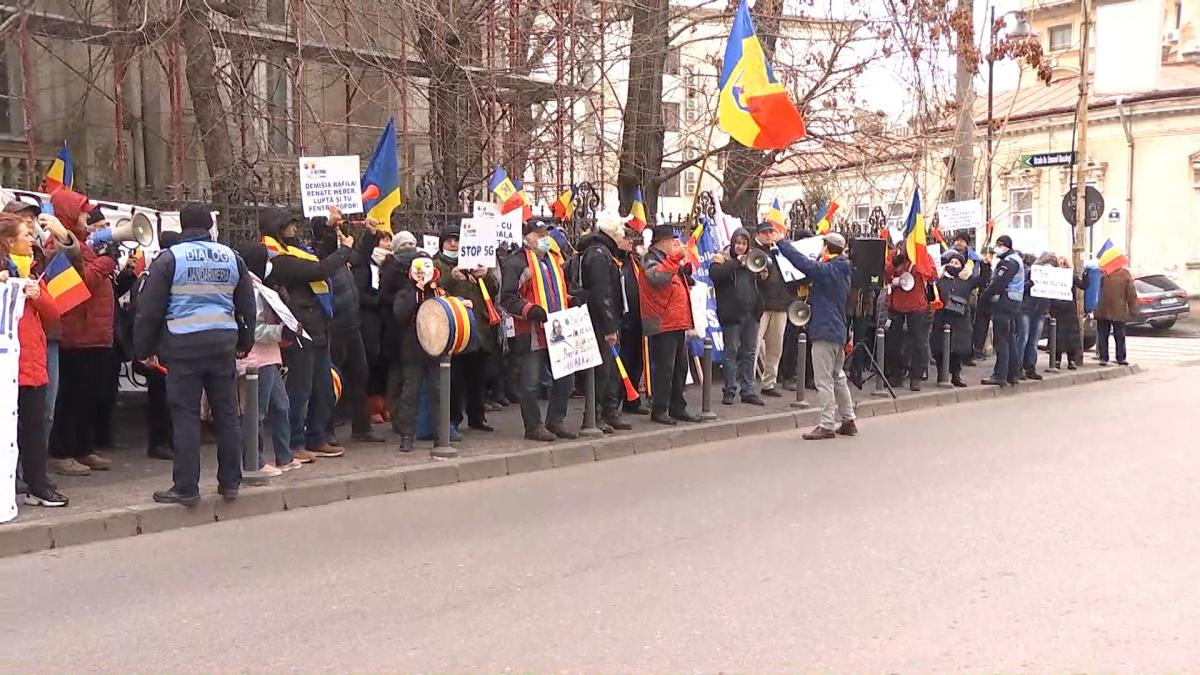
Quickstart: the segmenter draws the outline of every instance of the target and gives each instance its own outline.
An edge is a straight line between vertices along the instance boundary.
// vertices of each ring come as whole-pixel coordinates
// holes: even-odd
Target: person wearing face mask
[[[422,388],[426,386],[431,410],[439,409],[440,392],[437,382],[439,375],[438,359],[428,355],[419,343],[416,321],[417,310],[423,302],[443,294],[441,274],[427,254],[419,251],[408,266],[406,274],[398,282],[393,303],[393,314],[398,330],[399,344],[390,345],[391,353],[402,362],[402,379],[399,405],[393,422],[400,434],[399,451],[410,452],[415,449],[415,432]]]
[[[471,270],[461,270],[458,266],[460,229],[456,224],[442,230],[439,237],[439,252],[433,259],[447,295],[463,298],[471,302],[475,320],[473,346],[471,350],[454,356],[451,362],[451,424],[460,429],[465,416],[469,428],[487,432],[494,430],[487,420],[484,400],[485,374],[490,356],[496,347],[496,327],[490,323],[485,299],[480,286],[481,282],[488,288],[488,297],[495,297],[499,291],[495,280],[482,265]]]
[[[951,383],[956,387],[967,387],[960,374],[966,358],[971,355],[971,325],[968,314],[969,298],[975,283],[966,266],[968,262],[964,255],[953,249],[942,256],[943,267],[942,274],[937,281],[937,287],[943,306],[934,313],[932,330],[930,336],[931,347],[937,360],[938,378],[941,382],[947,374],[943,372],[943,333],[946,326],[951,328],[951,339],[949,359],[949,374]]]
[[[688,370],[688,360],[685,333],[693,327],[690,302],[691,264],[684,262],[685,251],[670,225],[658,225],[653,230],[651,246],[644,259],[644,283],[641,287],[641,302],[643,329],[649,340],[652,388],[652,404],[651,421],[672,427],[677,421],[698,422],[702,419],[688,412],[683,394]]]
[[[928,284],[931,282],[914,262],[908,259],[905,242],[901,242],[895,248],[893,254],[885,262],[884,278],[887,285],[887,305],[890,323],[886,342],[887,350],[885,366],[889,372],[889,378],[896,387],[907,375],[910,391],[919,391],[929,360]],[[913,282],[911,288],[904,288],[906,276],[911,276]]]
[[[768,265],[759,275],[758,286],[763,307],[758,326],[758,337],[756,343],[756,353],[762,363],[761,396],[782,397],[781,387],[777,387],[780,362],[784,349],[784,337],[788,323],[786,310],[789,304],[797,298],[794,288],[784,279],[776,257],[779,251],[777,244],[780,234],[771,223],[764,221],[758,224],[751,246],[768,254]]]
[[[351,269],[358,295],[361,326],[360,332],[367,364],[367,382],[366,387],[368,412],[379,415],[371,419],[372,423],[384,421],[382,411],[387,410],[383,400],[386,393],[387,367],[382,351],[384,316],[391,311],[386,310],[380,299],[380,289],[383,265],[393,256],[388,238],[392,235],[382,230],[373,219],[368,219],[368,224],[358,241]]]
[[[1017,345],[1015,322],[1024,297],[1025,279],[1024,263],[1020,252],[1013,249],[1011,236],[1003,235],[997,239],[993,252],[993,269],[990,282],[981,295],[989,302],[992,316],[993,342],[996,355],[996,362],[992,376],[981,380],[982,384],[1001,387],[1019,383],[1022,356]]]
[[[119,245],[115,242],[87,243],[89,216],[96,208],[84,195],[65,188],[56,191],[51,197],[55,215],[80,243],[81,260],[77,268],[92,297],[64,314],[62,321],[63,331],[60,356],[60,383],[50,444],[52,458],[48,464],[52,471],[61,475],[76,476],[88,475],[94,470],[109,470],[113,462],[95,450],[95,437],[104,389],[97,384],[106,382],[109,364],[108,354],[113,345],[115,300],[113,282]]]
[[[404,370],[404,360],[399,350],[406,326],[401,326],[396,319],[393,310],[395,295],[409,273],[412,261],[422,252],[417,248],[415,236],[406,230],[393,234],[390,244],[390,253],[380,264],[378,301],[383,317],[383,331],[381,343],[381,358],[386,361],[386,402],[393,431],[399,433],[398,420]]]
[[[353,254],[354,239],[340,231],[336,233],[338,248],[322,260],[302,246],[298,236],[301,219],[287,209],[268,209],[260,215],[259,225],[263,244],[268,248],[270,270],[265,281],[269,286],[280,290],[286,303],[309,337],[305,338],[286,332],[283,345],[283,359],[288,371],[286,386],[290,405],[291,441],[293,458],[307,464],[319,457],[341,457],[345,449],[329,443],[327,428],[333,412],[334,397],[332,388],[329,322],[333,315],[334,301],[329,278],[349,263]]]
[[[524,247],[505,259],[502,267],[500,305],[513,317],[516,336],[514,354],[521,361],[520,404],[526,439],[546,442],[577,438],[577,434],[566,430],[564,424],[574,377],[569,375],[552,381],[544,426],[538,402],[541,375],[548,368],[546,325],[548,314],[581,304],[580,290],[569,288],[566,274],[557,256],[551,255],[552,245],[546,224],[539,220],[530,220],[523,227]]]
[[[640,294],[640,287],[643,282],[642,262],[645,249],[642,231],[631,227],[626,227],[625,238],[616,259],[621,266],[622,296],[628,310],[620,316],[620,355],[628,376],[636,388],[643,382],[645,370],[648,366],[644,358],[644,349],[646,342],[642,328]],[[622,400],[623,412],[636,415],[650,415],[649,408],[640,397],[634,401]]]

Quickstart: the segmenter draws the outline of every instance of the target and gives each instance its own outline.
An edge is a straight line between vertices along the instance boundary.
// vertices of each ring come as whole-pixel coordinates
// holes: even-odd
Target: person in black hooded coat
[[[728,249],[713,256],[709,272],[714,287],[718,316],[724,341],[722,370],[724,375],[722,405],[732,405],[740,385],[742,402],[755,405],[765,405],[754,389],[758,330],[763,304],[759,291],[759,275],[745,268],[745,263],[750,247],[750,234],[740,226],[734,231]]]
[[[951,336],[949,363],[951,383],[957,387],[967,387],[961,376],[963,361],[972,356],[972,324],[968,304],[971,293],[977,282],[977,277],[960,279],[959,274],[964,269],[965,256],[953,250],[943,256],[943,271],[936,283],[938,294],[943,306],[934,312],[930,341],[931,354],[936,358],[939,381],[944,381],[943,362],[943,335],[945,327],[950,326]]]

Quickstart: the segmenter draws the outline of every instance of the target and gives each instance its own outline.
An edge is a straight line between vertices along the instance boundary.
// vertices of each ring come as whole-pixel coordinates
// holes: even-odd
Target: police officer
[[[156,257],[139,295],[134,332],[134,357],[151,367],[167,367],[166,392],[171,414],[175,455],[172,488],[154,493],[154,501],[192,506],[199,502],[201,393],[207,393],[217,435],[218,493],[228,500],[236,498],[241,480],[240,449],[241,437],[236,394],[235,357],[246,354],[253,345],[256,306],[252,283],[242,259],[229,247],[213,242],[210,230],[214,224],[209,209],[199,204],[188,204],[179,212],[182,232],[178,242]]]

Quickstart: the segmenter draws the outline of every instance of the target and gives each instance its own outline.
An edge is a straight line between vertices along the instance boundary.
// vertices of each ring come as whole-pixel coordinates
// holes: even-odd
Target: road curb
[[[243,489],[240,498],[229,503],[214,495],[206,495],[199,505],[189,508],[151,503],[81,514],[55,522],[19,522],[0,526],[0,558],[34,552],[244,518],[381,495],[553,469],[728,440],[810,428],[818,423],[819,411],[815,407],[741,418],[558,444],[549,444],[502,455],[486,455],[405,467],[395,467],[297,483]],[[860,419],[1029,393],[1046,392],[1072,386],[1111,380],[1143,372],[1137,365],[1060,374],[1044,380],[1001,389],[980,387],[954,390],[933,390],[895,400],[870,398],[860,401],[857,410]]]

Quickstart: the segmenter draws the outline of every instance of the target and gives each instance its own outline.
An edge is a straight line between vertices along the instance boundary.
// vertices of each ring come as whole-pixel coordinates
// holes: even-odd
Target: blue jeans
[[[289,399],[290,444],[291,449],[315,449],[325,444],[328,425],[332,415],[334,401],[333,397],[330,352],[328,346],[311,344],[304,346],[294,345],[283,350],[284,361],[289,370],[285,388]]]
[[[270,417],[270,430],[274,451],[275,465],[286,465],[292,462],[293,456],[290,440],[291,431],[290,420],[290,403],[281,372],[281,368],[277,363],[260,367],[258,373],[258,462],[260,469],[265,463],[265,444],[263,432],[265,421]]]
[[[737,394],[739,385],[742,399],[754,395],[755,361],[758,338],[758,319],[747,315],[739,324],[725,324],[721,326],[724,343],[722,368],[724,381],[723,394],[731,396]]]
[[[1017,354],[1022,355],[1022,365],[1026,370],[1036,368],[1038,353],[1038,344],[1041,336],[1044,319],[1042,314],[1034,315],[1023,311],[1017,318]]]
[[[48,340],[46,347],[46,356],[49,381],[45,391],[45,430],[48,435],[53,426],[55,406],[57,400],[59,385],[59,340]]]

